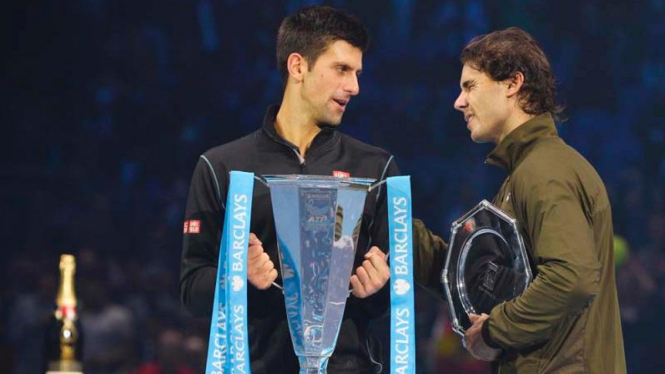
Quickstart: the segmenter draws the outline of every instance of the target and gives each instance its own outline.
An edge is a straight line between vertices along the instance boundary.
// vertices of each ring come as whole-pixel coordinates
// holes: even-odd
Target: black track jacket
[[[269,107],[261,129],[240,139],[205,152],[198,160],[191,183],[185,216],[186,225],[195,222],[195,230],[185,230],[183,245],[180,284],[182,302],[189,312],[196,316],[211,316],[229,172],[233,170],[253,172],[257,175],[270,174],[308,174],[329,176],[336,172],[348,173],[352,177],[382,179],[400,174],[391,154],[383,150],[363,143],[333,129],[325,128],[315,137],[304,159],[299,154],[297,147],[277,135],[274,124],[279,107]],[[293,350],[286,317],[283,295],[279,289],[273,286],[266,290],[259,290],[248,283],[248,308],[251,369],[254,374],[298,373],[298,362]],[[389,309],[389,291],[387,285],[380,292],[365,299],[359,299],[352,295],[348,299],[336,348],[329,362],[328,369],[330,373],[374,373],[380,370],[381,350],[377,341],[369,335],[369,321],[384,314]],[[388,228],[385,185],[372,190],[366,199],[356,255],[354,269],[361,265],[365,253],[372,244],[388,252]],[[250,229],[262,241],[264,249],[274,263],[279,264],[274,224],[269,189],[260,183],[255,183]],[[281,275],[276,282],[281,284]]]

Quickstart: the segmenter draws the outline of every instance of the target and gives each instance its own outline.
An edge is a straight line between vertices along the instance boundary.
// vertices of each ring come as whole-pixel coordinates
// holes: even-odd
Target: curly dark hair
[[[358,18],[346,12],[327,6],[307,6],[300,9],[295,13],[282,21],[278,32],[276,54],[278,69],[285,83],[288,77],[287,60],[290,54],[299,53],[308,61],[310,69],[315,63],[319,56],[326,50],[330,43],[339,40],[343,40],[365,52],[369,44],[369,37],[367,31]]]
[[[549,112],[557,118],[563,107],[556,104],[556,84],[554,75],[548,59],[536,40],[528,33],[518,27],[512,27],[476,37],[467,44],[460,55],[461,62],[487,74],[495,81],[503,81],[514,77],[516,73],[521,72],[524,76],[524,82],[518,94],[520,107],[525,113],[537,115]]]

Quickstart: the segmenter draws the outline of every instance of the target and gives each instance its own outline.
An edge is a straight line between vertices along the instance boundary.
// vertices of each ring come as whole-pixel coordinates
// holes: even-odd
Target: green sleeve
[[[440,278],[445,262],[448,246],[441,237],[434,235],[431,231],[427,229],[422,221],[414,218],[413,223],[413,242],[414,264],[414,278],[416,282],[439,298],[444,299],[444,295],[442,285]]]
[[[521,296],[498,305],[492,310],[489,321],[489,334],[492,341],[506,349],[521,350],[547,341],[568,317],[576,316],[590,303],[599,290],[600,264],[595,252],[593,231],[587,206],[587,196],[579,185],[565,178],[555,179],[550,175],[550,179],[533,178],[522,185],[515,184],[515,212],[522,225],[531,244],[537,270],[535,279]]]

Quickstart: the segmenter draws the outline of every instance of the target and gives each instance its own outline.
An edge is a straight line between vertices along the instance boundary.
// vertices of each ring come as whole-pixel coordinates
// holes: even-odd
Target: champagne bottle
[[[60,280],[56,302],[56,309],[52,316],[46,340],[46,374],[82,374],[82,330],[77,311],[77,301],[74,284],[74,278],[76,267],[74,255],[61,255],[59,267],[60,271]]]

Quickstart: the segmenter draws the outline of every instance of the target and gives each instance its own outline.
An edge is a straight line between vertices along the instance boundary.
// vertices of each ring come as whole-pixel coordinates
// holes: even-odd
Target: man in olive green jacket
[[[493,371],[501,373],[626,373],[626,368],[614,270],[611,208],[604,185],[594,168],[578,153],[558,137],[553,117],[561,109],[556,106],[554,77],[548,60],[536,41],[527,33],[515,27],[477,37],[462,51],[461,92],[455,103],[455,108],[463,113],[474,142],[492,142],[497,145],[486,162],[506,170],[508,175],[493,203],[516,218],[534,269],[534,279],[522,296],[495,306],[489,315],[470,315],[472,325],[465,334],[466,348],[477,358],[493,362]],[[423,250],[431,240],[423,233],[424,244],[415,250]],[[420,272],[421,282],[428,282]],[[430,253],[424,257],[436,256]]]

